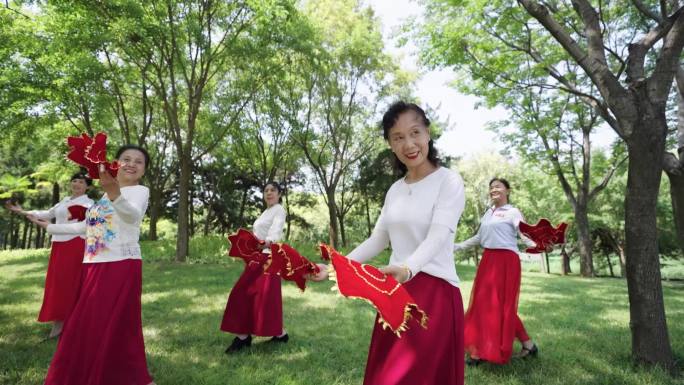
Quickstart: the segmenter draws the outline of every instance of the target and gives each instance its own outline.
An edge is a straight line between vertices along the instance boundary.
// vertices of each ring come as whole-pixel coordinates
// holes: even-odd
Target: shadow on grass
[[[367,351],[375,314],[369,305],[361,301],[341,298],[338,294],[330,292],[331,282],[309,284],[304,294],[291,283],[283,282],[284,321],[291,338],[288,344],[271,344],[264,338],[257,338],[249,350],[231,355],[222,353],[233,337],[218,330],[229,292],[244,267],[240,261],[227,261],[221,264],[200,264],[186,265],[167,262],[144,263],[143,324],[150,371],[158,384],[358,384],[362,381]],[[538,359],[516,360],[505,366],[484,365],[466,369],[466,384],[629,384],[676,384],[675,380],[656,370],[634,370],[630,363],[630,336],[626,284],[621,280],[587,279],[524,273],[520,302],[520,313],[529,333],[541,348]],[[55,346],[55,340],[40,343],[50,327],[35,322],[42,294],[43,276],[47,261],[46,252],[2,261],[0,268],[2,290],[0,297],[0,384],[37,384],[42,382]],[[675,285],[664,284],[672,348],[680,353],[684,350],[684,289]],[[467,304],[475,268],[471,266],[458,266],[463,296]]]

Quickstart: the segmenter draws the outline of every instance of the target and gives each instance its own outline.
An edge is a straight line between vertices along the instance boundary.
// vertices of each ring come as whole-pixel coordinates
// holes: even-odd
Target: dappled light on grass
[[[242,261],[230,262],[225,258],[216,263],[176,264],[166,257],[156,262],[146,261],[143,265],[143,327],[150,370],[158,384],[237,384],[316,385],[321,384],[356,385],[362,382],[370,336],[375,318],[373,307],[364,302],[346,299],[331,291],[332,282],[310,283],[303,294],[293,283],[283,282],[283,300],[284,322],[292,340],[286,344],[272,344],[265,338],[255,338],[252,348],[234,355],[223,354],[233,336],[218,330],[229,291],[244,268]],[[520,314],[531,336],[540,347],[540,356],[536,359],[515,359],[507,366],[482,365],[466,369],[466,384],[543,385],[578,384],[673,385],[678,384],[658,370],[634,370],[630,362],[629,312],[625,280],[618,279],[589,279],[524,272],[519,304]],[[51,327],[35,322],[41,301],[48,250],[26,252],[0,252],[0,384],[36,384],[42,382],[56,345],[56,340],[41,342]],[[684,286],[677,282],[663,282],[670,334],[675,352],[684,352]],[[467,305],[476,267],[458,265],[462,293]]]

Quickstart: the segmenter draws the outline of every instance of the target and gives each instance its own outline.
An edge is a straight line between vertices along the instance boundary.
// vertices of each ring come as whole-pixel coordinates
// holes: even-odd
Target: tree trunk
[[[9,228],[10,238],[10,249],[15,249],[17,245],[18,231],[18,224],[16,218],[15,220],[16,215],[11,215],[10,218],[10,224]]]
[[[284,189],[285,189],[284,193],[284,197],[286,210],[286,230],[285,239],[289,240],[290,239],[291,227],[291,214],[289,202],[289,191],[287,185],[285,183]],[[285,176],[284,180],[287,184],[287,179]]]
[[[158,235],[157,226],[160,215],[161,210],[162,190],[155,188],[150,188],[150,208],[149,215],[150,221],[148,238],[151,240],[158,240]]]
[[[211,205],[207,205],[207,213],[204,226],[203,233],[204,236],[208,236],[210,231],[210,225],[212,217],[212,213],[213,211],[211,207]]]
[[[40,226],[36,226],[36,231],[34,244],[35,248],[41,248],[42,246],[41,240],[42,236],[42,229]]]
[[[609,268],[609,272],[611,277],[615,277],[615,276],[612,263],[610,259],[610,253],[606,252],[604,252],[605,257]]]
[[[180,157],[179,197],[178,218],[177,240],[176,261],[179,262],[184,262],[189,254],[189,225],[188,221],[189,215],[189,209],[188,205],[189,201],[189,193],[191,173],[191,163],[190,154],[189,150],[187,156]]]
[[[594,277],[595,273],[593,265],[592,244],[587,208],[585,204],[581,203],[581,199],[578,199],[578,202],[575,206],[575,214],[577,234],[577,241],[580,258],[580,274],[584,277]]]
[[[23,220],[23,228],[21,244],[21,248],[24,249],[28,248],[28,238],[29,228],[32,223],[27,220]]]
[[[546,267],[546,273],[549,274],[550,274],[550,267],[549,256],[547,252],[542,253],[544,254],[545,261]]]
[[[673,216],[675,224],[677,240],[684,256],[684,170],[677,175],[669,172],[667,172],[670,184],[670,191],[672,206]],[[682,162],[681,157],[679,162]]]
[[[567,275],[571,273],[570,258],[570,256],[567,251],[564,244],[562,247],[561,251],[562,261],[562,273],[563,275]]]
[[[31,248],[31,240],[33,236],[33,231],[34,225],[33,227],[32,223],[29,223],[29,232],[28,234],[26,248]],[[36,227],[38,227],[37,225]]]
[[[339,232],[337,220],[337,214],[334,188],[332,188],[326,193],[327,197],[327,203],[329,214],[329,242],[334,248],[338,248],[338,236]]]
[[[366,219],[367,229],[367,237],[370,237],[372,233],[372,225],[371,221],[369,204],[369,200],[367,196],[364,196],[365,215]]]
[[[347,242],[345,228],[345,216],[343,215],[338,216],[339,222],[339,231],[341,239],[342,246],[345,247],[347,246]]]
[[[621,277],[624,278],[626,277],[626,259],[624,249],[617,240],[616,240],[618,247],[619,258],[621,271]]]
[[[245,226],[245,222],[244,215],[247,199],[247,195],[248,193],[249,187],[245,186],[242,197],[241,202],[239,214],[240,227],[244,227]]]
[[[194,207],[194,189],[190,188],[189,192],[188,213],[189,217],[189,221],[190,237],[194,237],[195,233]]]
[[[58,204],[60,201],[60,188],[58,183],[56,182],[53,183],[52,196],[52,204],[53,206]]]
[[[657,240],[657,227],[656,208],[661,176],[665,143],[666,120],[664,114],[659,114],[644,95],[639,106],[641,114],[638,128],[634,127],[632,135],[627,141],[629,158],[628,175],[625,203],[626,263],[627,280],[630,308],[630,326],[632,337],[632,356],[636,363],[649,365],[656,364],[671,372],[675,367],[666,323]]]

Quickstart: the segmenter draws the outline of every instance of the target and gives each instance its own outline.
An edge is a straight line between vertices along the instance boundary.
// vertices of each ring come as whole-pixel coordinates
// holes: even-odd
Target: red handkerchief
[[[427,328],[427,315],[418,306],[405,288],[392,277],[381,272],[373,266],[359,263],[340,254],[330,246],[321,243],[320,248],[323,260],[330,260],[334,270],[331,274],[331,278],[337,282],[337,289],[343,296],[367,300],[374,306],[380,315],[379,322],[385,327],[390,327],[399,338],[401,332],[407,329],[407,322],[413,316],[423,328]]]
[[[526,253],[541,253],[545,251],[548,246],[565,243],[565,231],[567,227],[567,223],[561,222],[555,229],[551,224],[549,220],[543,218],[535,225],[530,225],[524,222],[520,222],[519,226],[520,232],[529,238],[537,244],[536,247],[526,249]]]
[[[105,133],[99,132],[92,138],[85,133],[80,136],[67,138],[67,143],[71,151],[67,154],[67,158],[86,168],[90,177],[94,179],[99,179],[99,165],[104,164],[109,173],[116,178],[119,166],[117,160],[111,163],[106,160],[106,143],[107,137]]]
[[[257,239],[254,234],[241,228],[235,234],[228,236],[231,246],[227,255],[243,259],[245,263],[256,262],[260,263],[265,261],[266,258],[262,250],[264,242]]]
[[[69,213],[69,219],[74,220],[82,221],[85,220],[85,219],[87,208],[83,206],[79,205],[72,205],[67,208]]]
[[[281,243],[271,244],[271,254],[263,270],[267,273],[280,275],[284,280],[293,281],[303,292],[306,287],[306,280],[305,276],[310,274],[314,275],[319,273],[319,267],[301,255],[298,251],[287,244]]]

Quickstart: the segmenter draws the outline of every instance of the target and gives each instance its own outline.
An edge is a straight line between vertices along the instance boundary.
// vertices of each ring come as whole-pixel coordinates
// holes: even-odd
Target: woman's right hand
[[[316,264],[319,268],[319,273],[314,275],[312,274],[306,276],[306,279],[309,280],[316,282],[325,281],[328,277],[328,269],[327,265],[323,264]]]

